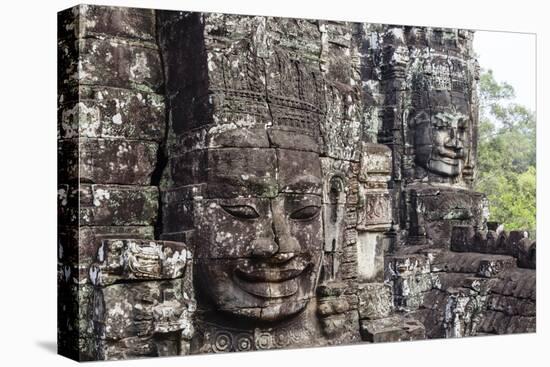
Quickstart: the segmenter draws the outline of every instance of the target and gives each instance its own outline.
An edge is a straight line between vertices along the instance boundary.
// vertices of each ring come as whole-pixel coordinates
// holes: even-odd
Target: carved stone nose
[[[263,258],[270,257],[277,253],[278,249],[277,243],[270,238],[257,238],[251,242],[251,253],[252,257],[258,257]]]
[[[445,144],[444,144],[446,148],[451,148],[455,150],[459,150],[463,149],[463,147],[462,143],[458,137],[455,129],[451,129],[449,134],[449,138],[445,141]]]
[[[288,261],[296,256],[297,242],[293,237],[287,238],[282,246],[277,243],[272,238],[257,238],[251,242],[251,249],[250,253],[252,257],[259,258],[269,259],[270,262],[281,263]]]
[[[295,238],[289,234],[280,235],[276,236],[275,241],[278,246],[278,255],[293,254],[299,251],[300,247],[298,242],[296,238]]]

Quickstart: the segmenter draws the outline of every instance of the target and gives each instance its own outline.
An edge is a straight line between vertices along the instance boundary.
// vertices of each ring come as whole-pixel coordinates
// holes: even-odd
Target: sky
[[[523,105],[535,112],[536,102],[536,38],[534,34],[490,31],[476,31],[474,37],[474,49],[478,57],[478,61],[482,69],[492,69],[495,79],[499,82],[506,82],[514,87],[516,97],[515,102]]]

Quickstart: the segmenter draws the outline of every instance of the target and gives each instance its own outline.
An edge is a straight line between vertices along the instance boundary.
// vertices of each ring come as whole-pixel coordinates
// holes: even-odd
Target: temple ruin
[[[476,175],[478,114],[477,85],[480,71],[471,44],[476,32],[468,30],[81,5],[59,13],[58,159],[58,353],[77,360],[100,360],[381,342],[534,332],[536,327],[536,245],[527,232],[497,230],[498,224],[489,222],[486,196],[471,189]]]

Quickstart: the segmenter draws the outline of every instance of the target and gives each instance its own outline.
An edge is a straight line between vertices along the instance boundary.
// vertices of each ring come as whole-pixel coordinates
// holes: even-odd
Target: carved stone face
[[[429,171],[442,176],[451,177],[458,176],[463,169],[468,146],[469,142],[468,129],[469,120],[466,115],[456,112],[451,113],[447,112],[440,112],[430,117],[426,114],[422,113],[417,117],[414,126],[415,161],[419,165]]]
[[[195,233],[197,282],[204,294],[213,302],[217,309],[237,315],[267,321],[281,320],[302,310],[314,295],[322,256],[323,232],[321,209],[321,174],[318,154],[285,149],[259,148],[225,148],[210,151],[208,159],[208,180],[207,185],[208,199],[195,200]]]

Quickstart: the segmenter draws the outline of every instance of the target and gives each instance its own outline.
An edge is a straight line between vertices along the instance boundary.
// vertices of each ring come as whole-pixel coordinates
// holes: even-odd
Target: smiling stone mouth
[[[234,272],[234,280],[237,285],[246,292],[259,297],[266,298],[275,298],[288,297],[293,295],[298,291],[299,277],[311,268],[311,264],[300,264],[300,265],[281,267],[274,266],[266,267],[247,267],[245,268],[237,267]]]
[[[455,149],[439,148],[436,150],[437,154],[441,160],[445,159],[450,160],[459,160],[463,158],[464,158],[464,153],[462,149]]]
[[[434,161],[438,161],[452,166],[456,166],[460,165],[460,161],[461,163],[465,155],[461,154],[458,154],[454,155],[450,154],[446,155],[438,154],[438,155],[431,158]]]
[[[462,157],[458,157],[450,158],[452,157],[442,156],[441,155],[436,158],[432,158],[433,161],[438,161],[448,165],[457,166],[460,164]]]

